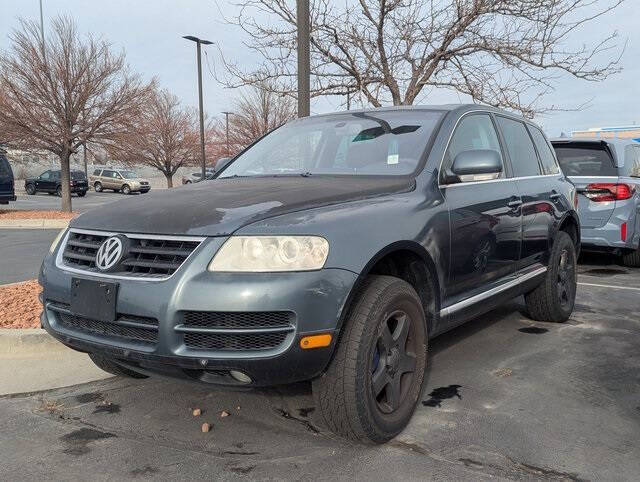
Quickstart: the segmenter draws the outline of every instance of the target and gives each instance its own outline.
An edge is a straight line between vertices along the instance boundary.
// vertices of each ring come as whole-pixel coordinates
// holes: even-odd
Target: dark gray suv
[[[379,443],[391,439],[406,426],[418,402],[425,380],[428,340],[523,293],[532,319],[563,323],[572,313],[576,289],[576,253],[580,240],[575,188],[559,170],[552,148],[538,127],[521,118],[483,105],[451,106],[390,108],[323,115],[293,121],[272,132],[235,158],[212,182],[185,186],[139,199],[110,204],[77,217],[54,244],[40,271],[45,306],[42,326],[69,347],[89,353],[97,365],[111,373],[136,377],[159,374],[206,383],[247,387],[312,380],[315,400],[328,428],[347,437]]]

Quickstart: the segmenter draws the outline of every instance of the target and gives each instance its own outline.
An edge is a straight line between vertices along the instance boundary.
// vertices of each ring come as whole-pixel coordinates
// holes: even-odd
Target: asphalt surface
[[[408,428],[393,442],[376,448],[346,442],[327,432],[318,421],[308,384],[246,392],[229,391],[156,377],[145,380],[111,379],[60,390],[0,398],[0,480],[38,479],[59,480],[146,478],[187,480],[196,478],[239,479],[490,480],[638,480],[640,468],[640,271],[614,265],[608,257],[587,257],[579,267],[579,288],[575,313],[566,324],[536,323],[526,318],[522,298],[431,341],[425,394]],[[209,434],[199,430],[203,421],[214,424]],[[192,408],[203,409],[201,417],[192,417]]]
[[[17,200],[6,205],[0,206],[0,210],[60,210],[61,200],[57,196],[44,193],[38,193],[32,196],[18,193]],[[92,191],[88,191],[84,198],[72,194],[72,205],[74,212],[82,213],[105,204],[126,198],[123,194],[110,192],[112,191],[97,193]],[[138,196],[141,194],[132,194],[129,196]]]
[[[59,230],[23,229],[0,229],[0,285],[32,279],[37,277],[41,263]]]

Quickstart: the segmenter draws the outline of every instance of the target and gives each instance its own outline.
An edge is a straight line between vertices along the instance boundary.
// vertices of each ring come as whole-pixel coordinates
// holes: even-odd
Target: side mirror
[[[455,158],[451,170],[456,176],[471,175],[480,175],[497,174],[501,173],[503,169],[500,155],[496,150],[482,149],[465,151],[459,153]]]

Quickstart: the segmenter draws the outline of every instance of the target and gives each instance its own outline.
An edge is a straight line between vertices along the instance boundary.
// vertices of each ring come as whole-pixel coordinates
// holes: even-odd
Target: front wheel
[[[123,185],[121,190],[123,194],[128,195],[131,193],[131,189],[129,185],[125,184],[126,185]]]
[[[322,418],[330,430],[340,435],[359,441],[371,443],[384,443],[400,433],[407,425],[416,407],[423,388],[427,349],[427,334],[425,316],[420,299],[411,285],[400,279],[388,276],[370,276],[361,288],[348,317],[335,356],[324,375],[313,381],[313,395]]]
[[[640,267],[640,248],[636,249],[636,250],[623,255],[622,258],[623,265],[629,267]]]
[[[80,191],[76,194],[80,197],[84,197],[86,195],[86,191]]]
[[[34,185],[32,184],[28,184],[25,188],[26,193],[29,195],[35,195],[36,193],[36,189]]]
[[[58,186],[56,190],[56,194],[58,197],[62,197],[62,187],[60,186]]]
[[[572,238],[566,233],[561,231],[556,234],[549,261],[548,269],[543,282],[536,288],[525,295],[525,301],[531,318],[538,321],[559,322],[565,322],[572,314],[575,302],[577,284],[576,275],[576,251]]]

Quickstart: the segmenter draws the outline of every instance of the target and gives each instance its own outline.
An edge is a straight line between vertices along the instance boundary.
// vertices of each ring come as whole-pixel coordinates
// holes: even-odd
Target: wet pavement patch
[[[86,455],[90,450],[88,444],[94,441],[116,437],[115,434],[104,432],[89,428],[83,428],[69,433],[59,438],[68,446],[63,452],[70,455]]]
[[[547,333],[548,329],[536,327],[526,327],[518,330],[520,332],[530,334],[540,334]]]
[[[103,400],[103,396],[102,393],[98,392],[95,392],[91,393],[87,393],[81,394],[75,397],[76,401],[80,403],[87,403],[99,401]]]
[[[609,268],[594,268],[583,271],[582,274],[594,275],[603,276],[612,276],[622,274],[626,274],[628,273],[625,269]]]
[[[297,422],[305,426],[307,430],[311,432],[317,434],[321,432],[312,424],[307,420],[296,417],[292,415],[284,409],[276,408],[275,411],[282,417],[288,420],[292,420]]]
[[[155,474],[159,472],[157,468],[147,465],[145,467],[139,468],[134,469],[130,471],[130,475],[135,478],[135,477],[139,477],[150,476]]]
[[[253,466],[237,467],[230,467],[230,469],[229,470],[235,473],[240,474],[247,474],[251,472],[256,467],[254,464]]]
[[[461,400],[462,398],[458,390],[463,386],[459,385],[448,385],[450,386],[435,388],[429,395],[429,399],[422,402],[423,406],[434,407],[441,407],[442,401],[446,399],[450,399],[456,397]]]
[[[109,402],[110,403],[105,403],[97,405],[94,410],[92,414],[104,413],[113,414],[120,413],[120,405],[118,404],[113,403]]]

